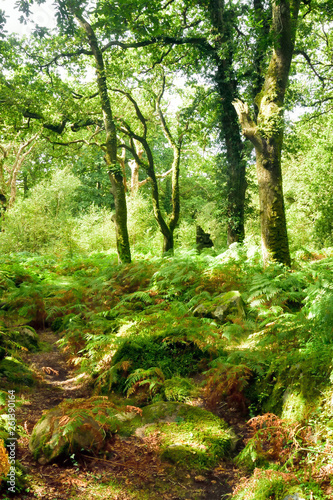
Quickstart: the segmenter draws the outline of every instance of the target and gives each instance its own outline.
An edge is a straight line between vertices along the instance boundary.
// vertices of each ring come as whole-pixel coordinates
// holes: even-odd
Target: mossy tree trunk
[[[212,24],[218,36],[215,42],[215,59],[217,67],[215,75],[215,80],[218,92],[221,98],[220,131],[221,139],[225,142],[226,154],[227,204],[226,210],[227,216],[227,240],[229,245],[235,242],[243,242],[245,233],[244,228],[244,218],[245,196],[247,185],[245,171],[246,163],[243,157],[243,146],[237,114],[232,103],[237,95],[237,83],[233,68],[233,42],[232,27],[234,23],[234,13],[232,8],[226,9],[224,0],[209,0],[209,12]],[[223,59],[219,55],[220,51],[224,55]]]
[[[100,48],[94,31],[91,26],[82,16],[79,12],[72,8],[72,12],[87,36],[88,42],[95,61],[96,69],[96,78],[101,105],[106,136],[105,147],[105,160],[109,170],[109,174],[115,205],[115,214],[113,218],[116,229],[116,237],[118,257],[121,263],[127,263],[131,262],[131,257],[127,225],[127,208],[124,181],[121,168],[117,163],[117,141],[116,128],[113,119],[112,111],[107,87],[106,74],[104,65],[103,54]]]
[[[300,0],[277,0],[272,2],[272,34],[274,42],[273,51],[262,89],[256,97],[256,102],[258,113],[256,120],[252,118],[247,105],[239,100],[235,101],[234,105],[239,118],[244,136],[254,143],[256,155],[257,174],[259,189],[262,249],[264,264],[274,260],[290,266],[290,257],[283,196],[281,166],[281,151],[283,139],[284,124],[283,119],[283,108],[293,51]]]

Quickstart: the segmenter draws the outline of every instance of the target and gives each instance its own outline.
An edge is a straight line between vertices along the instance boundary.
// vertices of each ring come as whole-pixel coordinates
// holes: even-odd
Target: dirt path
[[[227,460],[208,473],[200,475],[194,471],[183,471],[176,467],[161,462],[156,452],[155,444],[147,439],[140,442],[135,438],[121,439],[115,436],[107,442],[105,456],[97,457],[81,456],[66,460],[62,463],[43,466],[36,463],[28,449],[29,437],[33,428],[42,415],[43,411],[55,407],[65,399],[88,398],[92,392],[84,379],[77,376],[67,363],[65,354],[61,352],[56,344],[57,337],[53,332],[45,331],[40,334],[40,341],[52,345],[51,352],[40,352],[26,355],[25,362],[33,368],[38,378],[38,382],[31,392],[24,392],[20,395],[25,403],[16,410],[17,423],[25,429],[26,435],[18,440],[17,457],[26,470],[30,478],[30,491],[18,494],[13,498],[26,499],[39,498],[45,500],[91,499],[132,500],[137,498],[169,500],[226,500],[231,498],[232,490],[239,480],[239,472],[231,460]],[[222,415],[238,432],[242,430],[243,420],[237,416],[237,412],[230,409]],[[108,486],[116,480],[121,483],[119,487]]]
[[[56,344],[58,338],[53,332],[45,331],[40,334],[40,342],[51,345],[52,349],[50,352],[39,352],[32,354],[27,354],[24,360],[34,371],[38,378],[38,383],[31,394],[22,396],[28,399],[24,405],[17,410],[17,418],[24,420],[23,424],[30,432],[37,421],[41,418],[43,411],[56,406],[65,399],[73,399],[85,397],[89,397],[90,391],[82,378],[77,377],[73,369],[70,368],[63,352],[61,352]]]

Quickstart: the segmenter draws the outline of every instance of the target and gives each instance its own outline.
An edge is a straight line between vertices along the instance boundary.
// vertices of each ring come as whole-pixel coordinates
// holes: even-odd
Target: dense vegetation
[[[30,438],[31,454],[42,466],[60,458],[85,471],[85,459],[110,460],[127,449],[142,446],[152,477],[136,492],[129,475],[107,481],[97,492],[98,477],[89,485],[90,498],[172,498],[256,500],[329,500],[333,494],[332,402],[333,398],[333,299],[332,38],[331,27],[333,8],[331,0],[227,2],[220,0],[129,2],[58,0],[50,11],[57,25],[52,29],[35,24],[28,37],[7,33],[5,14],[0,10],[0,344],[0,477],[3,499],[8,497],[8,391],[16,390],[18,406],[23,409],[46,384],[35,358],[58,349],[86,388],[85,398],[61,397],[62,403],[42,406],[50,411],[30,431],[20,416],[17,429],[21,445]],[[34,477],[17,461],[17,498],[39,496]],[[17,1],[23,21],[33,17],[29,9],[46,2]],[[94,446],[80,440],[81,426],[93,436]],[[46,331],[57,340],[53,346],[42,340]],[[75,491],[67,492],[69,498],[86,498]],[[58,373],[50,364],[44,374]]]

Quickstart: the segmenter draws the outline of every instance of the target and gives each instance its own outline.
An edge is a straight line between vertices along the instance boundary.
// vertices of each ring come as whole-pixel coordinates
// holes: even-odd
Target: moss
[[[240,490],[233,497],[234,500],[269,500],[274,498],[276,500],[283,500],[290,491],[296,491],[291,483],[296,481],[291,475],[285,474],[270,469],[268,470],[263,470],[257,469],[254,475],[248,480],[244,482],[244,487]],[[302,500],[304,496],[297,496],[293,497]],[[298,487],[297,492],[301,491]]]
[[[79,408],[85,404],[80,400],[61,405],[47,412],[35,426],[28,447],[40,464],[46,464],[50,462],[74,451],[95,449],[100,447],[105,436],[102,426],[91,409]],[[102,408],[106,414],[106,408]]]
[[[144,424],[155,422],[157,420],[163,419],[168,416],[169,418],[173,416],[176,417],[179,411],[181,404],[177,402],[164,402],[162,403],[157,403],[147,406],[142,409],[142,413],[143,419]]]
[[[160,441],[160,449],[162,458],[189,468],[200,470],[212,467],[222,458],[226,456],[234,446],[236,438],[222,419],[205,410],[187,405],[169,402],[150,406],[144,409],[145,434],[156,434]],[[147,425],[153,418],[155,423]]]

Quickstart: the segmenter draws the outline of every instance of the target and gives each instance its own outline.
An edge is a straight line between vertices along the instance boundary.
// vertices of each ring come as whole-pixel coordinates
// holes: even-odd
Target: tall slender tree
[[[55,2],[58,24],[58,36],[49,37],[50,55],[55,46],[58,52],[46,62],[41,53],[32,54],[30,50],[28,55],[34,60],[37,70],[44,69],[51,79],[50,84],[54,86],[59,77],[53,78],[50,73],[50,67],[59,65],[60,61],[65,61],[70,72],[70,61],[77,66],[80,56],[91,58],[92,65],[95,69],[95,84],[98,91],[91,94],[93,98],[98,98],[100,111],[103,119],[92,117],[92,112],[73,123],[73,118],[70,114],[78,116],[78,109],[73,114],[70,109],[63,107],[61,111],[61,119],[57,118],[59,123],[43,123],[44,128],[61,135],[66,129],[67,125],[71,124],[71,130],[75,132],[83,128],[94,124],[98,126],[98,133],[104,132],[105,141],[102,146],[111,184],[111,188],[114,199],[115,213],[113,220],[115,224],[118,257],[120,262],[127,263],[131,262],[131,257],[127,227],[127,212],[125,192],[122,170],[117,157],[117,135],[107,85],[107,79],[104,60],[104,49],[101,40],[105,39],[103,29],[98,29],[98,35],[88,17],[96,15],[95,20],[98,19],[98,5],[91,10],[87,1],[73,0],[68,1],[58,0]],[[24,14],[29,15],[29,8],[31,1],[22,0],[17,4]],[[49,30],[40,27],[36,32],[42,41]],[[41,113],[30,113],[31,118],[45,120]],[[71,96],[81,100],[84,96],[68,89]],[[37,3],[43,3],[43,0],[36,0]]]
[[[106,137],[105,146],[106,153],[105,160],[108,168],[109,176],[111,182],[115,205],[115,214],[114,219],[116,230],[117,251],[120,262],[127,263],[131,262],[131,257],[127,225],[127,210],[125,193],[125,189],[121,167],[117,163],[117,135],[108,92],[106,75],[103,54],[94,31],[91,25],[84,17],[81,9],[77,7],[76,2],[68,2],[68,8],[83,30],[86,36],[95,64],[97,87],[101,106]]]

